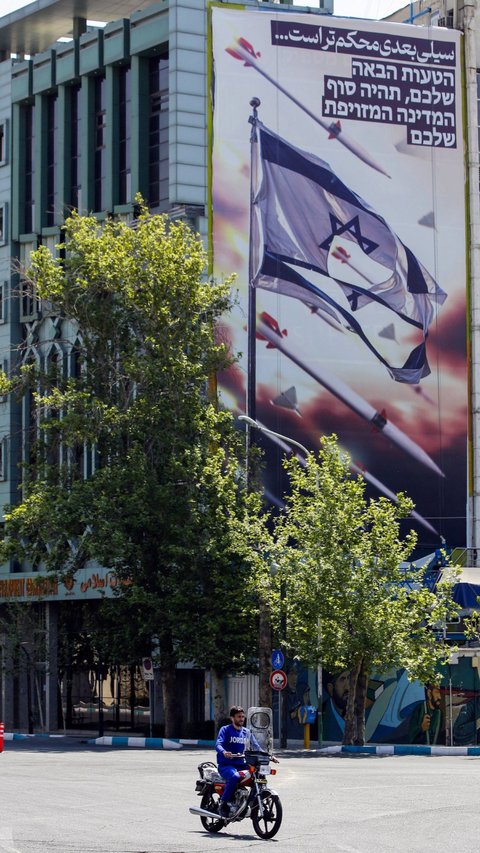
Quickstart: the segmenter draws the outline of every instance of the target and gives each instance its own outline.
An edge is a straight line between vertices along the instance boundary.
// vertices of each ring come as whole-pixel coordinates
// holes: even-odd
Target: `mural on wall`
[[[263,424],[315,450],[322,434],[335,433],[352,458],[352,471],[363,473],[373,495],[407,491],[417,504],[413,522],[423,546],[438,546],[441,534],[449,543],[465,544],[467,484],[467,416],[465,218],[460,55],[460,33],[438,28],[425,32],[409,25],[355,21],[355,30],[347,20],[301,14],[212,7],[212,224],[215,276],[237,272],[238,306],[221,331],[241,360],[221,378],[222,400],[237,414],[248,412]],[[281,501],[285,485],[280,462],[285,449],[260,436],[266,454],[265,491],[273,502]]]
[[[445,715],[441,688],[431,685],[424,687],[419,681],[409,682],[404,670],[391,670],[385,674],[371,676],[368,681],[366,711],[366,741],[381,743],[406,743],[434,745],[441,742],[445,726]],[[341,741],[344,729],[344,718],[348,696],[348,672],[330,674],[324,672],[323,689],[323,732],[325,740]]]
[[[368,681],[366,712],[366,741],[374,743],[474,746],[480,744],[480,682],[479,673],[480,659],[474,656],[462,656],[461,651],[457,663],[445,667],[441,683],[424,685],[417,681],[409,682],[404,670],[392,670],[382,675],[372,674]],[[323,736],[325,741],[338,742],[342,740],[344,729],[344,719],[348,694],[348,671],[334,673],[323,672],[322,712],[323,716]],[[295,736],[301,737],[301,727],[297,728]]]

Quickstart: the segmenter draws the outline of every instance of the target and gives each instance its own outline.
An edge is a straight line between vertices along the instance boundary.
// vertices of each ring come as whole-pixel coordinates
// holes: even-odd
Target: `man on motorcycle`
[[[222,727],[219,732],[216,743],[217,759],[219,773],[226,781],[220,804],[220,815],[228,818],[232,805],[231,801],[238,783],[241,778],[240,771],[249,769],[244,757],[245,749],[263,751],[252,732],[244,726],[245,714],[243,707],[233,706],[229,713],[231,724]]]

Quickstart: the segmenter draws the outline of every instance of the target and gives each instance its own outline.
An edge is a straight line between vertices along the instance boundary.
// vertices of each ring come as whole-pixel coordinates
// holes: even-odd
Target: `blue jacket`
[[[238,729],[233,726],[233,723],[221,728],[217,737],[216,746],[218,766],[220,767],[228,765],[238,767],[245,767],[246,763],[244,758],[237,757],[231,758],[226,758],[224,754],[225,751],[235,754],[242,755],[246,749],[260,750],[261,748],[253,734],[245,727]]]

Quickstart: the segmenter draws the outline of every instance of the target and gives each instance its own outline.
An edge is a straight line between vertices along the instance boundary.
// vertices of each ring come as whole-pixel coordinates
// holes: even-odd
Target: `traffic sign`
[[[286,687],[287,683],[287,677],[286,673],[282,670],[274,670],[271,674],[269,679],[270,685],[273,689],[280,691]]]
[[[145,681],[154,681],[153,663],[151,658],[143,658],[142,663],[143,677]]]
[[[275,649],[272,653],[271,659],[272,669],[276,670],[280,670],[283,668],[285,660],[283,652],[279,649]]]

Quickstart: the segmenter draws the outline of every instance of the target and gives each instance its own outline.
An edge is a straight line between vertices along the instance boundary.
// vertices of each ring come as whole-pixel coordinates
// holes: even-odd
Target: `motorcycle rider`
[[[229,817],[234,808],[231,802],[238,783],[242,777],[239,771],[247,770],[248,766],[245,760],[244,755],[246,749],[262,751],[261,747],[252,732],[244,726],[245,718],[245,713],[243,708],[239,706],[233,706],[229,713],[231,723],[221,728],[217,736],[216,747],[218,768],[219,772],[226,782],[221,799],[219,812],[222,817]],[[276,758],[272,757],[273,762],[278,763]]]

